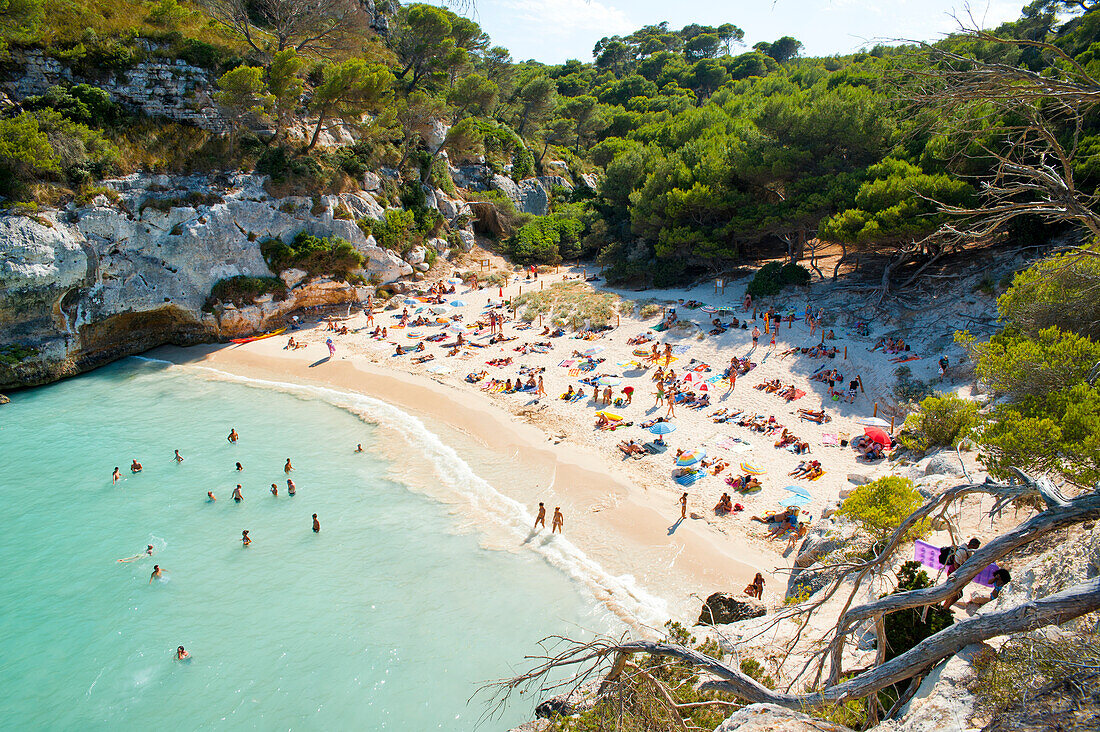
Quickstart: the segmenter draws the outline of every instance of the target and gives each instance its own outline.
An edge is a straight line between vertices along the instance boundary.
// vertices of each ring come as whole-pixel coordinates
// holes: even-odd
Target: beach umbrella
[[[650,426],[648,429],[651,434],[662,435],[671,433],[677,430],[676,425],[668,422],[659,422]]]
[[[722,306],[717,309],[717,312],[722,313],[731,313],[733,312],[733,308],[729,306]]]
[[[453,278],[448,278],[446,281],[450,284],[462,284],[463,280],[459,278],[455,277],[451,277]]]
[[[582,352],[586,356],[591,356],[600,353],[605,349],[603,347],[595,346],[597,347],[592,347]]]
[[[682,379],[683,383],[693,383],[695,379],[693,372],[688,372]]]
[[[784,488],[784,489],[793,493],[809,498],[811,497],[808,491],[803,487],[795,485],[791,485]]]
[[[804,506],[812,500],[809,496],[799,494],[788,497],[780,497],[777,502],[781,505],[799,507]]]
[[[409,298],[407,298],[402,301],[404,305],[414,305],[419,303],[419,301]]]
[[[892,445],[890,437],[885,430],[880,427],[866,427],[864,431],[867,436],[873,441],[881,445],[887,449]]]
[[[867,426],[885,428],[890,426],[890,423],[878,417],[872,417],[870,418],[864,418],[857,420],[857,424]]]
[[[455,323],[446,328],[447,331],[454,333],[465,333],[465,328],[460,324]]]
[[[418,339],[422,337],[422,333],[415,331],[409,331],[406,336],[409,339]]]
[[[746,462],[742,462],[740,465],[740,469],[745,473],[751,475],[760,475],[766,473],[764,469],[759,467],[754,464]]]
[[[603,386],[617,386],[622,383],[622,379],[617,377],[608,376],[604,376],[599,379],[597,383]]]
[[[428,309],[433,313],[439,315],[448,312],[450,308],[444,305],[436,305]]]
[[[706,455],[706,449],[701,447],[691,450],[685,451],[677,458],[676,463],[679,466],[688,466],[696,463],[703,459]]]
[[[698,387],[698,391],[704,392],[709,391],[709,388],[706,382],[701,382]]]
[[[450,305],[454,307],[463,307],[467,305],[468,304],[464,301],[460,300],[453,300],[455,301],[451,301]]]

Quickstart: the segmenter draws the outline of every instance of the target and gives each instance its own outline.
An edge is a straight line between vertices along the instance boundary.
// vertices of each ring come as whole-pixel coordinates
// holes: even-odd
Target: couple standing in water
[[[552,522],[552,533],[561,533],[564,525],[564,518],[559,507],[555,507]],[[539,502],[538,513],[533,527],[537,529],[540,525],[545,528],[546,509],[543,502]]]

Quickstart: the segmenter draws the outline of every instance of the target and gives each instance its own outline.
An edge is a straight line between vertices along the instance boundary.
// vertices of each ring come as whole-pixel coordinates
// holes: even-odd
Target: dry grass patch
[[[558,282],[542,290],[525,293],[515,298],[514,304],[524,320],[530,323],[541,316],[550,318],[552,324],[560,326],[571,325],[581,328],[586,320],[592,325],[599,326],[607,325],[616,315],[620,308],[621,298],[613,293],[598,292],[585,283],[576,281]]]

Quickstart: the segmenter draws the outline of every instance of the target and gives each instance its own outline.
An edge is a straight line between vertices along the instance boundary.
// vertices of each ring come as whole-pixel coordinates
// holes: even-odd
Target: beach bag
[[[939,555],[938,559],[939,563],[946,566],[949,562],[957,547],[953,546],[942,546],[939,551]]]

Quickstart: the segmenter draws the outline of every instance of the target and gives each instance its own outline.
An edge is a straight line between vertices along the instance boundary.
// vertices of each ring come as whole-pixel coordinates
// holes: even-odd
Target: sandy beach
[[[715,591],[739,592],[761,570],[768,582],[764,602],[781,603],[786,580],[782,572],[794,560],[786,539],[767,539],[765,526],[749,517],[782,508],[793,494],[785,486],[801,486],[811,498],[803,509],[811,521],[836,502],[852,473],[872,478],[885,473],[885,461],[866,463],[838,441],[864,432],[855,419],[872,416],[875,391],[885,390],[896,366],[883,351],[869,351],[873,340],[835,327],[836,358],[814,358],[800,353],[783,355],[790,348],[818,345],[820,338],[800,319],[779,326],[774,349],[767,334],[752,351],[752,326],[764,329],[763,312],[754,322],[741,308],[744,282],[719,294],[696,291],[657,291],[658,302],[674,305],[681,324],[665,332],[654,332],[660,317],[640,318],[638,308],[617,318],[618,325],[594,340],[583,340],[567,329],[566,335],[552,339],[510,315],[503,327],[507,342],[489,345],[490,330],[471,328],[489,304],[574,276],[564,272],[540,277],[538,284],[515,277],[507,287],[471,291],[463,284],[444,299],[466,304],[445,308],[448,322],[466,325],[465,339],[486,347],[466,347],[450,358],[439,342],[426,342],[424,353],[393,356],[398,344],[409,349],[421,338],[441,332],[441,325],[394,329],[403,307],[413,313],[424,304],[402,304],[395,310],[377,311],[369,328],[362,312],[340,322],[352,332],[341,336],[317,321],[274,338],[231,346],[159,349],[155,357],[249,378],[329,387],[377,398],[408,412],[465,454],[482,449],[493,458],[475,459],[470,467],[505,496],[525,506],[532,522],[539,501],[562,508],[567,526],[561,538],[613,577],[624,577],[667,603],[666,616],[694,622],[700,599]],[[666,406],[655,406],[654,366],[642,371],[630,340],[643,333],[678,353],[671,364],[683,388],[710,395],[711,406],[699,410],[677,405],[666,452],[629,460],[616,446],[623,440],[652,441],[653,436],[639,424],[667,414]],[[632,403],[610,408],[628,425],[609,431],[594,428],[599,405],[579,379],[601,373],[621,378],[613,394],[633,385]],[[774,447],[780,428],[764,433],[711,417],[719,408],[772,418],[811,447],[808,455]],[[676,449],[701,449],[730,466],[684,488],[673,480]],[[520,367],[542,369],[547,397],[485,391],[489,379],[516,379]],[[837,390],[859,375],[864,387],[853,404],[829,398],[827,384],[809,378],[822,367],[843,373]],[[762,490],[744,496],[727,485],[726,478],[742,473],[742,461],[761,471]],[[732,356],[748,357],[757,365],[738,379],[731,393],[721,377]],[[401,463],[402,477],[413,485],[430,486],[432,475],[407,456]],[[819,460],[826,473],[816,480],[798,480],[787,475],[804,460]],[[594,348],[603,360],[589,373],[576,373],[573,352]],[[590,589],[616,613],[630,615],[618,596],[593,578]],[[806,394],[792,401],[754,387],[775,379]],[[708,335],[713,317],[747,319],[748,329],[732,328],[719,335]],[[731,514],[717,514],[713,508],[724,491],[745,509]],[[908,364],[926,378],[935,370],[936,353]],[[716,314],[676,304],[690,298],[734,312]],[[831,419],[823,424],[800,418],[799,409],[825,410]],[[585,388],[586,398],[571,403],[558,398],[569,386]],[[523,354],[515,349],[531,343],[550,343],[545,352]],[[679,496],[688,492],[688,519],[680,521]],[[389,329],[385,340],[370,337],[375,325]],[[401,453],[401,435],[391,435],[394,456]],[[467,374],[488,371],[479,383],[468,383]],[[500,539],[499,548],[523,549],[512,540]],[[544,530],[522,543],[549,541]],[[498,368],[486,362],[509,357],[512,363]],[[331,359],[324,341],[331,337],[337,351]],[[288,350],[287,336],[308,345]],[[429,355],[434,359],[416,364],[414,357]],[[636,293],[616,293],[637,300]]]

